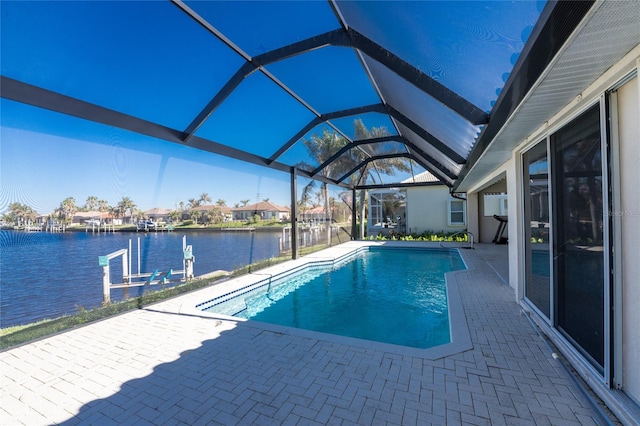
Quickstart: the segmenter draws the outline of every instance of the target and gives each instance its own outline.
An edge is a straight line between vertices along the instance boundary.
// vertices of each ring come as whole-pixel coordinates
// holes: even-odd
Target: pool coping
[[[298,259],[285,262],[202,289],[181,297],[176,307],[179,314],[212,318],[258,329],[354,346],[366,349],[378,350],[405,356],[411,356],[434,360],[469,350],[473,347],[456,275],[469,271],[469,265],[460,249],[422,242],[370,241],[352,241],[307,255]],[[460,255],[467,269],[445,273],[451,342],[426,349],[415,348],[308,330],[250,320],[201,310],[207,303],[224,297],[229,294],[238,292],[260,285],[274,277],[286,276],[311,266],[337,263],[370,247],[418,248],[456,250]]]

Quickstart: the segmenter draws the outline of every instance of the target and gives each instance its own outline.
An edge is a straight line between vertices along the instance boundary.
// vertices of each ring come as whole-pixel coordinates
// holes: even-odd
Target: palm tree
[[[118,207],[116,206],[108,206],[107,212],[108,212],[112,219],[112,225],[115,225],[113,217],[114,218],[119,218],[120,216],[120,211]]]
[[[334,131],[330,131],[325,128],[322,135],[313,134],[310,139],[303,139],[303,143],[312,158],[319,164],[323,163],[339,150],[348,144],[348,140]],[[408,160],[401,158],[381,159],[364,167],[358,178],[355,173],[350,176],[351,181],[354,185],[359,182],[366,182],[370,179],[375,183],[380,174],[394,175],[396,171],[410,171]],[[353,148],[325,167],[321,172],[324,176],[336,178],[347,173],[372,153],[367,152],[366,146],[359,149]],[[356,119],[354,122],[355,140],[363,140],[389,135],[387,129],[383,127],[367,129],[361,119]],[[362,189],[360,195],[361,221],[360,238],[364,238],[364,220],[365,214],[364,207],[366,199],[366,191]],[[326,219],[330,218],[330,207],[327,183],[322,183],[322,189]],[[300,162],[299,167],[309,169],[314,167]],[[314,186],[314,180],[308,186]],[[310,189],[304,188],[310,193]]]
[[[105,200],[99,200],[98,203],[97,209],[101,212],[105,212],[109,211],[109,207],[110,209],[108,202]]]
[[[226,201],[223,199],[219,199],[216,201],[216,205],[222,207],[222,206],[226,206]]]
[[[311,183],[305,186],[302,193],[299,202],[298,200],[298,205],[302,214],[304,215],[304,213],[311,202],[311,192],[313,189],[313,182],[315,181],[311,181]]]
[[[198,225],[198,218],[200,217],[201,213],[195,210],[190,210],[189,212],[189,216],[194,222],[194,224]]]
[[[194,198],[190,198],[187,203],[188,215],[194,222],[197,226],[198,216],[199,218],[202,214],[201,212],[194,210],[197,207],[201,206],[201,202],[202,198],[211,200],[207,193],[203,193],[199,199]]]
[[[18,202],[15,202],[8,205],[9,211],[3,217],[3,221],[9,222],[20,225],[35,221],[37,215],[35,211],[30,206],[24,205]]]
[[[87,211],[93,211],[97,209],[99,205],[99,201],[98,197],[94,196],[88,196],[85,202],[84,209]]]
[[[240,204],[241,203],[243,207],[247,205],[250,201],[250,199],[242,199],[244,200],[240,200]]]
[[[131,216],[136,218],[140,218],[147,219],[149,218],[144,215],[144,211],[141,210],[137,208],[134,208],[131,212]]]
[[[73,197],[69,197],[62,201],[60,205],[56,210],[58,217],[62,220],[67,223],[71,222],[74,215],[78,210],[78,208]]]
[[[347,144],[348,140],[334,131],[330,131],[324,127],[322,135],[314,134],[308,139],[303,139],[302,141],[310,155],[319,165],[328,159],[335,153]],[[345,173],[353,167],[355,163],[349,155],[344,155],[328,165],[320,172],[327,177],[335,177],[336,174],[341,174]],[[329,218],[331,217],[328,193],[328,184],[323,181],[321,191],[324,202],[325,210],[325,226],[327,234],[327,242],[330,243],[330,222]],[[306,205],[306,200],[309,200],[316,181],[312,180],[303,190],[303,196]],[[304,163],[300,163],[298,167],[308,169],[314,167]]]
[[[26,223],[30,223],[35,222],[37,215],[36,211],[32,208],[28,206],[23,206],[25,207],[23,213],[23,219]]]
[[[182,214],[182,210],[178,211],[179,210],[172,210],[172,211],[168,213],[168,217],[169,217],[172,223],[176,223],[181,220]]]
[[[204,213],[203,217],[206,223],[208,224],[212,224],[221,222],[223,220],[223,216],[222,211],[219,207],[217,207]]]
[[[3,215],[3,220],[7,222],[13,223],[14,225],[20,223],[22,219],[24,208],[25,206],[18,202],[13,202],[15,203],[10,203],[8,207],[9,211]]]
[[[209,193],[202,193],[198,201],[199,201],[199,205],[206,205],[206,204],[211,202],[212,200],[212,198],[207,194]]]
[[[132,219],[136,210],[136,204],[128,197],[123,196],[121,200],[117,203],[117,208],[119,212],[122,217],[126,216],[126,213],[129,212],[130,214],[130,219]]]

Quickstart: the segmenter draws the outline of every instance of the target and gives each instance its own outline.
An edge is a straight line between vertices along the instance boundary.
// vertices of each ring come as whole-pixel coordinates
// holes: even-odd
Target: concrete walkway
[[[455,274],[463,301],[473,349],[435,360],[352,344],[329,335],[279,332],[254,322],[239,322],[178,312],[176,299],[112,318],[0,353],[0,425],[77,424],[190,424],[258,424],[262,425],[307,424],[509,425],[594,425],[593,414],[577,389],[515,303],[513,292],[496,273],[498,268],[488,265],[485,258],[506,260],[506,247],[478,246],[476,250],[460,250],[470,269]]]

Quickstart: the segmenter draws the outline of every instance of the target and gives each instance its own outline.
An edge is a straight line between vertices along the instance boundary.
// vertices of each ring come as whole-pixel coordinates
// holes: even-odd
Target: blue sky
[[[3,122],[0,131],[0,211],[13,201],[27,204],[40,213],[51,213],[65,197],[73,196],[79,206],[85,203],[87,197],[93,195],[114,205],[124,196],[129,196],[142,211],[155,207],[174,208],[181,201],[185,202],[205,192],[214,200],[223,199],[231,206],[243,199],[250,199],[252,203],[267,198],[281,205],[290,205],[289,175],[284,173],[135,134],[3,100],[1,105]]]
[[[0,30],[2,75],[182,131],[240,67],[245,60],[168,1],[42,1],[3,1]],[[50,213],[65,198],[72,195],[81,206],[90,195],[114,204],[124,196],[131,197],[140,209],[169,208],[205,192],[232,205],[245,198],[254,202],[266,198],[283,205],[290,205],[289,178],[287,174],[27,106],[2,99],[0,114],[1,126],[0,212],[11,202],[26,203],[41,213]],[[488,110],[497,94],[544,2],[338,2],[345,17],[361,32]],[[258,71],[249,75],[196,131],[196,135],[268,158],[315,116],[310,110],[279,89],[275,83]],[[274,2],[215,1],[186,3],[250,55],[257,55],[341,27],[327,1]],[[320,114],[381,101],[352,49],[329,46],[265,66],[270,73],[299,94]],[[460,127],[434,115],[422,98],[411,98],[395,80],[386,78],[393,95],[411,104],[424,103],[423,113],[411,118],[437,127]],[[310,161],[300,141],[279,159],[288,164]],[[367,127],[387,127],[391,134],[396,132],[388,118],[377,113],[361,117]],[[353,116],[332,122],[346,135],[353,134]],[[463,129],[453,136],[473,142],[477,128]],[[395,13],[397,7],[405,7],[409,13]],[[492,58],[474,53],[479,51],[490,52]],[[321,126],[306,134],[322,132]],[[475,70],[471,79],[467,69]]]

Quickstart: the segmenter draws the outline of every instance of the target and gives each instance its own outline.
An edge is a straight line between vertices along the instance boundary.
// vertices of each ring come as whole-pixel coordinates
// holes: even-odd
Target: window
[[[483,195],[483,215],[486,217],[493,217],[494,215],[507,216],[507,193],[488,193]]]
[[[466,204],[464,200],[448,200],[448,225],[453,226],[462,225],[466,225]]]

